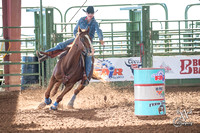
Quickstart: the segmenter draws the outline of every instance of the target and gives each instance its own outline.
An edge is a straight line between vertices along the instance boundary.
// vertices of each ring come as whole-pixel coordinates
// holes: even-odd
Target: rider
[[[83,9],[84,13],[85,11],[87,16],[80,18],[80,19],[77,24],[74,30],[74,37],[78,31],[78,29],[79,25],[81,29],[87,29],[88,27],[90,28],[89,35],[92,40],[93,40],[95,32],[96,31],[100,41],[101,45],[104,45],[103,36],[102,30],[99,27],[99,26],[94,17],[94,7],[92,6],[88,6],[86,10]],[[88,79],[90,71],[91,71],[92,63],[92,56],[87,55],[85,58],[86,66],[86,72],[87,80],[85,80],[84,84],[85,86],[88,85],[89,81]],[[73,38],[63,42],[59,43],[58,45],[53,48],[50,49],[45,51],[46,52],[50,52],[63,49],[73,42],[75,38]],[[36,53],[38,57],[39,62],[45,61],[48,57],[47,55],[43,55],[41,54],[37,51]]]

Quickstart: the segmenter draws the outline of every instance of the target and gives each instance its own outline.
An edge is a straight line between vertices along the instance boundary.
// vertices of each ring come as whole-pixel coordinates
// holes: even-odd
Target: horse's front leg
[[[52,89],[50,97],[51,97],[55,96],[62,82],[56,82],[54,85],[53,89]]]
[[[40,104],[39,103],[38,109],[42,109],[43,108],[47,105],[49,105],[53,102],[52,101],[49,97],[50,97],[50,93],[55,83],[57,82],[54,76],[52,75],[49,83],[47,89],[45,93],[45,101]]]
[[[81,82],[80,82],[78,86],[74,91],[74,94],[69,102],[67,106],[67,108],[72,109],[73,109],[74,102],[76,98],[76,95],[82,90],[84,89],[82,88],[86,87],[82,85]]]
[[[57,110],[58,105],[59,103],[63,98],[65,94],[71,90],[74,85],[74,83],[68,83],[70,84],[66,84],[65,87],[65,88],[62,92],[57,98],[55,104],[54,102],[53,106],[50,107],[51,110]]]

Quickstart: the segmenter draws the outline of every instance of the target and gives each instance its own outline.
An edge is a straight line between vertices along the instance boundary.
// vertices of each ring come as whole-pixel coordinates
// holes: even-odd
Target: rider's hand
[[[104,45],[104,41],[102,40],[100,40],[101,45]]]

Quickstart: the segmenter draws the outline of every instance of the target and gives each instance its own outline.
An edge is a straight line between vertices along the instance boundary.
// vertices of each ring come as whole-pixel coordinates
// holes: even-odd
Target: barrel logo
[[[165,79],[165,76],[163,71],[159,71],[156,73],[152,74],[152,76],[150,77],[154,78],[155,81],[163,81],[164,83]]]

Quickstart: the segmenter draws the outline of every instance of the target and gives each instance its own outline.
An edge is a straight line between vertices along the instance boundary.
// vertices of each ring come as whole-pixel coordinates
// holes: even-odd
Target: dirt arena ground
[[[123,87],[117,87],[106,84],[91,84],[82,91],[78,95],[74,105],[75,109],[67,109],[67,103],[73,94],[73,90],[66,95],[60,105],[59,111],[50,111],[48,106],[40,110],[36,107],[43,101],[45,89],[41,89],[35,86],[21,92],[0,92],[0,133],[22,133],[26,132],[35,133],[45,132],[66,133],[132,133],[150,133],[152,132],[163,133],[167,132],[172,133],[200,133],[200,87],[166,87],[166,91],[165,95],[166,101],[166,116],[152,117],[136,117],[134,114],[134,92],[133,85],[123,85]],[[173,119],[181,116],[176,113],[177,107],[188,110],[190,108],[192,109],[192,113],[187,120],[187,122],[192,122],[192,125],[177,127],[173,126]],[[52,98],[54,103],[57,95]],[[104,100],[106,96],[107,100]]]

